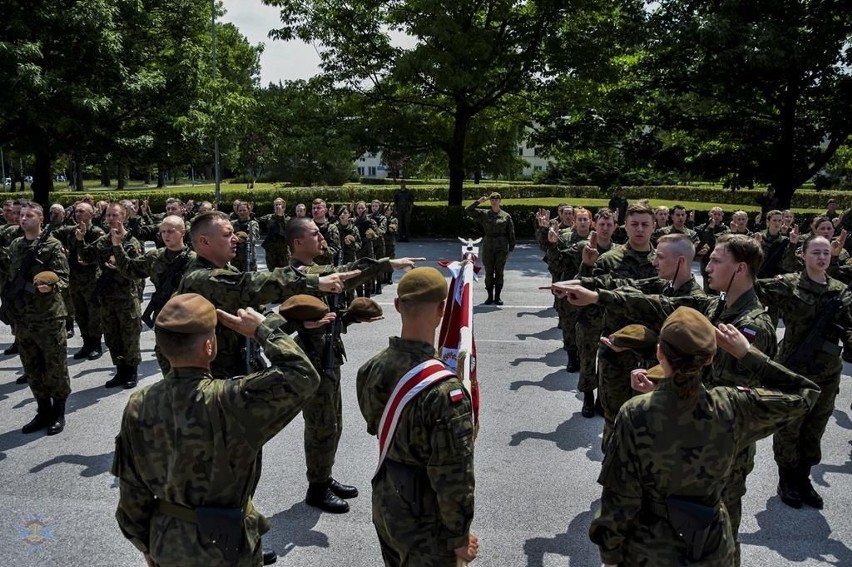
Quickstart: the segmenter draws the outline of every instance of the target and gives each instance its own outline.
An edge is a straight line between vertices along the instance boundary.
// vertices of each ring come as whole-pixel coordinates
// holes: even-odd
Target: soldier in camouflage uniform
[[[580,305],[597,303],[610,312],[621,312],[632,320],[639,321],[653,329],[658,328],[669,314],[680,306],[692,307],[704,313],[714,324],[723,323],[732,325],[742,332],[756,348],[773,358],[776,351],[775,326],[754,291],[754,275],[762,263],[762,250],[754,239],[741,235],[723,235],[719,237],[715,250],[710,255],[707,267],[707,276],[711,290],[719,292],[720,296],[691,295],[680,297],[651,296],[635,291],[614,291],[602,290],[595,292],[575,287],[566,294],[571,302]],[[723,498],[730,517],[734,536],[738,533],[742,511],[742,498],[746,492],[746,478],[754,466],[755,444],[742,447],[735,460],[725,487]],[[725,352],[719,352],[703,375],[706,387],[727,386],[760,387],[759,377],[748,373],[738,360]],[[739,542],[736,543],[736,565],[739,565]]]
[[[260,236],[259,226],[257,221],[252,219],[248,203],[240,202],[236,211],[238,219],[232,222],[234,233],[238,235],[239,240],[236,255],[231,263],[240,270],[253,272],[257,271],[257,260],[255,248]],[[251,261],[250,266],[248,263],[249,247],[251,247]]]
[[[315,259],[315,263],[324,265],[333,264],[339,261],[338,255],[341,249],[341,238],[337,231],[335,224],[328,219],[328,207],[324,200],[317,198],[312,201],[311,210],[311,217],[322,234],[325,247],[321,256]]]
[[[267,268],[270,271],[279,267],[286,267],[289,263],[289,250],[286,243],[285,234],[286,225],[290,218],[286,213],[286,201],[281,198],[277,198],[273,201],[274,211],[272,214],[261,217],[258,222],[265,223],[267,230],[267,235],[261,245],[264,249]]]
[[[383,238],[385,247],[385,257],[392,259],[396,258],[396,238],[399,231],[399,221],[394,210],[394,205],[391,203],[386,206],[385,214],[388,228]],[[389,285],[393,283],[393,278],[392,273],[387,273],[385,277],[384,283]]]
[[[141,329],[139,289],[135,280],[124,277],[115,268],[113,244],[110,235],[105,235],[90,244],[85,244],[84,238],[90,227],[80,224],[74,235],[78,243],[78,256],[81,263],[98,264],[102,270],[92,292],[96,302],[105,340],[112,362],[116,367],[116,373],[104,386],[108,388],[122,386],[127,389],[136,387],[138,379],[138,366],[141,361],[140,341]],[[106,215],[110,230],[118,230],[125,234],[122,246],[129,257],[136,257],[142,254],[142,245],[123,227],[126,216],[126,207],[119,203],[113,203],[108,206]]]
[[[0,228],[0,250],[8,248],[13,240],[23,235],[19,222],[22,200],[16,199],[8,202],[9,206],[4,205],[4,217],[7,223]],[[5,355],[13,355],[19,353],[17,338],[14,343],[2,352]],[[21,384],[26,383],[26,375],[24,374],[18,379],[17,383]],[[0,282],[0,290],[4,284]],[[0,281],[6,280],[4,276]],[[14,336],[14,328],[12,332]]]
[[[755,288],[764,303],[775,305],[785,322],[785,333],[776,357],[777,361],[812,380],[823,390],[816,404],[808,414],[791,422],[775,434],[773,446],[779,473],[778,492],[783,502],[795,508],[801,508],[803,504],[819,509],[823,508],[823,499],[814,489],[809,478],[811,468],[821,462],[821,440],[838,394],[842,369],[840,340],[847,349],[852,345],[852,295],[845,284],[826,275],[831,256],[831,244],[827,238],[815,236],[806,241],[803,248],[805,270],[797,274],[787,274],[780,278],[760,280]]]
[[[303,409],[305,424],[304,438],[305,446],[306,473],[309,484],[306,496],[306,503],[331,513],[345,513],[350,509],[344,499],[356,497],[358,492],[355,487],[342,484],[333,478],[332,473],[336,452],[342,432],[341,366],[346,355],[340,333],[334,333],[333,344],[328,344],[329,337],[325,330],[305,329],[289,329],[299,331],[297,342],[308,354],[321,376],[321,383],[316,393]],[[384,272],[413,266],[415,259],[405,258],[392,260],[384,259],[378,261],[368,258],[361,258],[352,263],[336,267],[316,264],[314,258],[321,256],[324,249],[322,235],[315,223],[308,219],[293,219],[288,226],[287,240],[291,250],[291,266],[300,273],[327,275],[336,272],[351,274],[358,269],[359,275],[346,282],[346,289],[356,288],[374,280],[377,275]],[[345,324],[345,319],[337,324]]]
[[[729,472],[739,450],[768,435],[785,423],[805,415],[820,393],[818,388],[810,381],[771,361],[767,356],[750,346],[747,339],[733,326],[722,324],[715,332],[720,346],[746,370],[760,376],[766,388],[722,387],[707,389],[701,382],[702,367],[709,365],[718,346],[713,327],[703,315],[689,308],[679,308],[666,320],[660,333],[657,353],[665,374],[656,391],[631,399],[621,408],[598,481],[603,487],[601,507],[590,527],[590,539],[599,546],[604,565],[625,567],[692,565],[728,567],[734,563],[734,538],[723,497]]]
[[[334,224],[337,234],[340,238],[342,253],[341,263],[346,264],[353,262],[357,259],[357,254],[362,245],[360,233],[355,223],[351,221],[351,212],[348,205],[342,205],[338,212],[337,220]],[[354,290],[349,289],[346,293],[346,300],[347,304],[351,303],[355,296]]]
[[[385,566],[456,567],[458,559],[472,562],[478,552],[478,539],[469,529],[474,513],[473,425],[471,401],[462,384],[455,376],[448,373],[448,377],[422,390],[401,410],[396,426],[380,444],[386,441],[386,458],[381,462],[373,479],[373,522],[377,532]],[[359,405],[370,435],[379,435],[383,413],[400,381],[411,371],[423,363],[431,361],[443,367],[435,357],[435,332],[442,318],[447,291],[446,279],[435,268],[418,268],[404,275],[399,283],[395,306],[402,319],[401,337],[391,337],[389,347],[372,358],[359,369],[356,385]]]
[[[698,240],[697,246],[697,255],[701,257],[701,261],[700,268],[703,279],[705,292],[710,294],[714,291],[709,287],[706,269],[709,259],[710,253],[714,250],[717,236],[726,232],[730,229],[723,223],[723,210],[719,207],[713,207],[709,212],[709,218],[707,222],[695,228],[696,236]]]
[[[93,294],[96,282],[101,273],[100,265],[96,262],[85,264],[80,261],[78,252],[82,245],[91,244],[106,234],[103,230],[92,223],[93,211],[91,204],[79,201],[74,208],[74,216],[77,224],[60,228],[53,235],[64,244],[67,251],[70,271],[69,286],[69,296],[74,308],[74,316],[83,340],[83,347],[72,356],[76,360],[87,359],[96,361],[102,354],[102,326]],[[75,234],[78,227],[87,227],[81,244]]]
[[[47,435],[54,435],[63,431],[65,424],[65,403],[71,391],[67,365],[67,335],[65,329],[66,310],[62,294],[68,283],[68,262],[60,242],[42,230],[43,210],[39,204],[26,202],[20,209],[20,225],[23,235],[15,239],[0,256],[3,272],[9,276],[4,285],[4,308],[18,340],[21,362],[30,387],[37,404],[37,414],[21,431],[26,434],[47,428]]]
[[[144,279],[150,278],[155,290],[153,295],[142,319],[148,326],[155,319],[158,311],[176,290],[187,268],[196,259],[196,254],[184,244],[185,222],[180,216],[168,216],[163,219],[159,226],[161,238],[166,247],[152,249],[140,256],[131,258],[122,246],[127,232],[120,226],[111,233],[115,265],[122,276],[139,281],[140,285],[144,285]],[[164,376],[169,370],[168,359],[162,355],[159,345],[155,344],[155,355]]]
[[[304,354],[282,329],[284,321],[278,314],[261,315],[250,309],[236,317],[220,312],[220,321],[231,329],[259,341],[272,365],[266,370],[230,380],[215,380],[208,365],[217,355],[215,333],[217,314],[212,304],[196,294],[174,296],[158,314],[155,331],[158,344],[170,362],[171,369],[164,379],[133,394],[126,406],[116,444],[112,472],[119,479],[120,495],[115,517],[124,536],[145,555],[148,564],[160,567],[205,567],[216,565],[255,567],[263,564],[260,537],[270,529],[269,522],[255,508],[251,500],[260,472],[259,450],[294,418],[320,381]],[[205,522],[215,513],[220,518],[215,527],[234,538],[218,537],[209,533]]]
[[[383,212],[382,202],[378,200],[373,200],[370,205],[370,210],[369,214],[377,226],[376,237],[373,241],[374,255],[376,259],[387,257],[385,246],[385,238],[388,228],[388,222]],[[382,286],[386,278],[386,274],[381,274],[374,283],[373,288],[373,293],[378,294],[382,294]]]
[[[371,215],[367,205],[363,200],[353,204],[351,212],[355,215],[353,221],[360,235],[361,247],[356,253],[357,258],[365,258],[376,259],[374,244],[378,237],[379,228],[374,219]],[[356,287],[356,295],[359,297],[365,297],[369,298],[374,291],[372,283],[368,282]]]
[[[485,283],[487,294],[486,305],[494,304],[502,305],[501,293],[504,284],[503,273],[508,256],[515,248],[515,232],[512,217],[501,209],[502,196],[497,192],[493,192],[487,197],[483,196],[473,203],[466,207],[466,213],[480,224],[484,232],[481,258],[485,271]],[[480,210],[476,207],[486,200],[490,201],[491,206],[489,210]]]

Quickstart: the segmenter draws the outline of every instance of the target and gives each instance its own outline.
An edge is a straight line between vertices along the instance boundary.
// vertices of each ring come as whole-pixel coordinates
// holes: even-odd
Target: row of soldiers
[[[724,223],[722,208],[712,208],[707,223],[690,227],[687,211],[681,206],[672,207],[671,224],[660,226],[661,211],[639,202],[628,207],[620,228],[616,212],[603,208],[594,215],[585,208],[559,207],[559,221],[551,221],[545,209],[536,216],[536,233],[555,283],[557,309],[570,372],[579,371],[578,388],[584,395],[582,415],[589,418],[600,412],[604,418],[603,449],[611,450],[617,415],[639,387],[630,377],[635,369],[656,364],[654,351],[635,346],[646,333],[658,331],[665,318],[680,306],[694,307],[714,324],[729,324],[743,334],[761,352],[816,383],[823,390],[814,408],[806,415],[776,431],[773,446],[779,473],[778,493],[786,504],[798,508],[807,505],[821,509],[823,501],[810,482],[810,469],[821,461],[820,442],[836,398],[842,366],[840,341],[845,347],[844,358],[852,351],[852,294],[848,289],[852,267],[846,248],[846,233],[835,217],[816,216],[807,235],[779,210],[767,211],[764,228],[750,231],[739,213],[729,227]],[[751,443],[741,446],[725,481],[722,497],[735,536],[739,526],[746,476],[753,469],[755,445]],[[760,375],[747,370],[738,359],[721,350],[702,373],[705,386],[761,387]],[[695,257],[699,258],[705,286],[697,284],[691,269]],[[785,324],[784,340],[776,346],[776,327],[781,319]],[[623,332],[638,323],[642,323],[641,331]]]

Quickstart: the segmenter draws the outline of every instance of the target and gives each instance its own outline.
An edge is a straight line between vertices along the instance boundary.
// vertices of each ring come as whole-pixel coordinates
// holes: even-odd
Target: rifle
[[[329,297],[328,303],[330,312],[337,314],[335,318],[331,323],[327,325],[325,337],[325,349],[323,361],[323,372],[332,377],[335,363],[335,345],[340,333],[342,322],[341,311],[342,309],[341,294],[334,294]],[[342,245],[337,251],[334,256],[332,265],[336,267],[340,264],[342,252]]]
[[[153,328],[156,315],[162,308],[177,288],[184,270],[189,260],[189,249],[185,248],[177,258],[169,265],[159,286],[155,291],[142,315],[141,319],[149,328]]]
[[[260,346],[257,342],[246,336],[243,349],[244,361],[244,372],[246,374],[266,368],[266,364],[261,357]],[[246,263],[244,267],[246,273],[251,272],[255,259],[255,236],[251,224],[251,220],[249,220],[247,234]]]
[[[817,373],[820,369],[817,363],[815,353],[819,351],[825,352],[833,356],[840,356],[842,349],[836,341],[832,342],[824,338],[823,334],[830,328],[840,335],[843,331],[842,327],[832,321],[842,308],[842,293],[837,293],[820,311],[816,320],[810,325],[810,329],[804,340],[799,342],[797,348],[784,360],[784,365],[794,370],[804,364],[810,373]]]
[[[32,280],[32,268],[35,263],[42,263],[38,258],[46,241],[50,236],[50,231],[43,229],[35,245],[28,249],[22,262],[13,279],[5,284],[0,295],[0,321],[6,324],[10,324],[9,311],[16,298],[21,299],[26,294],[34,294],[36,290]]]

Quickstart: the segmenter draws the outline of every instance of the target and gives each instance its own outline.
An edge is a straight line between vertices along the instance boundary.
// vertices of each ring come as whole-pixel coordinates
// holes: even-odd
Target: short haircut
[[[193,219],[190,230],[190,235],[193,242],[195,242],[200,236],[209,234],[212,227],[217,220],[222,220],[230,222],[229,216],[225,212],[213,210],[215,211],[207,211],[199,214]]]
[[[767,221],[770,217],[778,215],[779,216],[783,216],[782,212],[780,210],[774,209],[767,212],[766,217]]]
[[[811,232],[815,232],[821,223],[828,222],[833,224],[833,220],[829,217],[824,215],[819,215],[814,218],[811,223]]]
[[[156,344],[160,347],[161,353],[170,361],[186,359],[188,354],[192,355],[204,341],[214,336],[215,330],[208,333],[190,334],[173,332],[154,326]]]
[[[636,215],[646,214],[652,216],[653,218],[654,214],[650,207],[646,204],[642,203],[637,203],[629,206],[626,212],[625,219],[631,216]]]
[[[657,247],[664,244],[670,245],[674,254],[678,256],[682,256],[690,263],[692,262],[695,256],[695,247],[689,236],[684,234],[672,233],[660,237],[657,242]]]
[[[744,262],[747,266],[752,277],[757,273],[763,261],[763,254],[761,245],[755,239],[743,234],[725,233],[718,237],[716,241],[717,245],[723,245],[734,258],[738,262]]]
[[[287,223],[285,231],[285,239],[289,247],[293,249],[295,240],[302,237],[308,229],[309,224],[313,223],[312,219],[305,217],[297,217],[292,219]]]
[[[587,215],[590,220],[594,217],[593,216],[589,210],[583,207],[578,207],[574,209],[574,213],[575,217],[582,215]]]
[[[42,218],[44,215],[43,206],[34,201],[26,201],[26,200],[21,203],[21,208],[27,208],[36,211]]]
[[[673,206],[671,210],[672,213],[678,210],[682,210],[685,214],[686,213],[686,209],[683,205],[679,204],[677,204]]]
[[[594,217],[595,220],[605,219],[610,220],[614,220],[614,215],[613,211],[605,207],[601,207],[596,213]]]

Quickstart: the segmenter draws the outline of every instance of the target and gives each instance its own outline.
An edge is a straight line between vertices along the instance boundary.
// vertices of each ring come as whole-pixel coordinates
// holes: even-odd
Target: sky
[[[260,0],[222,0],[226,11],[223,21],[235,24],[251,44],[264,43],[265,49],[261,57],[261,86],[281,81],[307,79],[319,73],[320,58],[313,46],[297,41],[285,42],[269,39],[268,32],[279,25],[279,9],[262,4]]]

